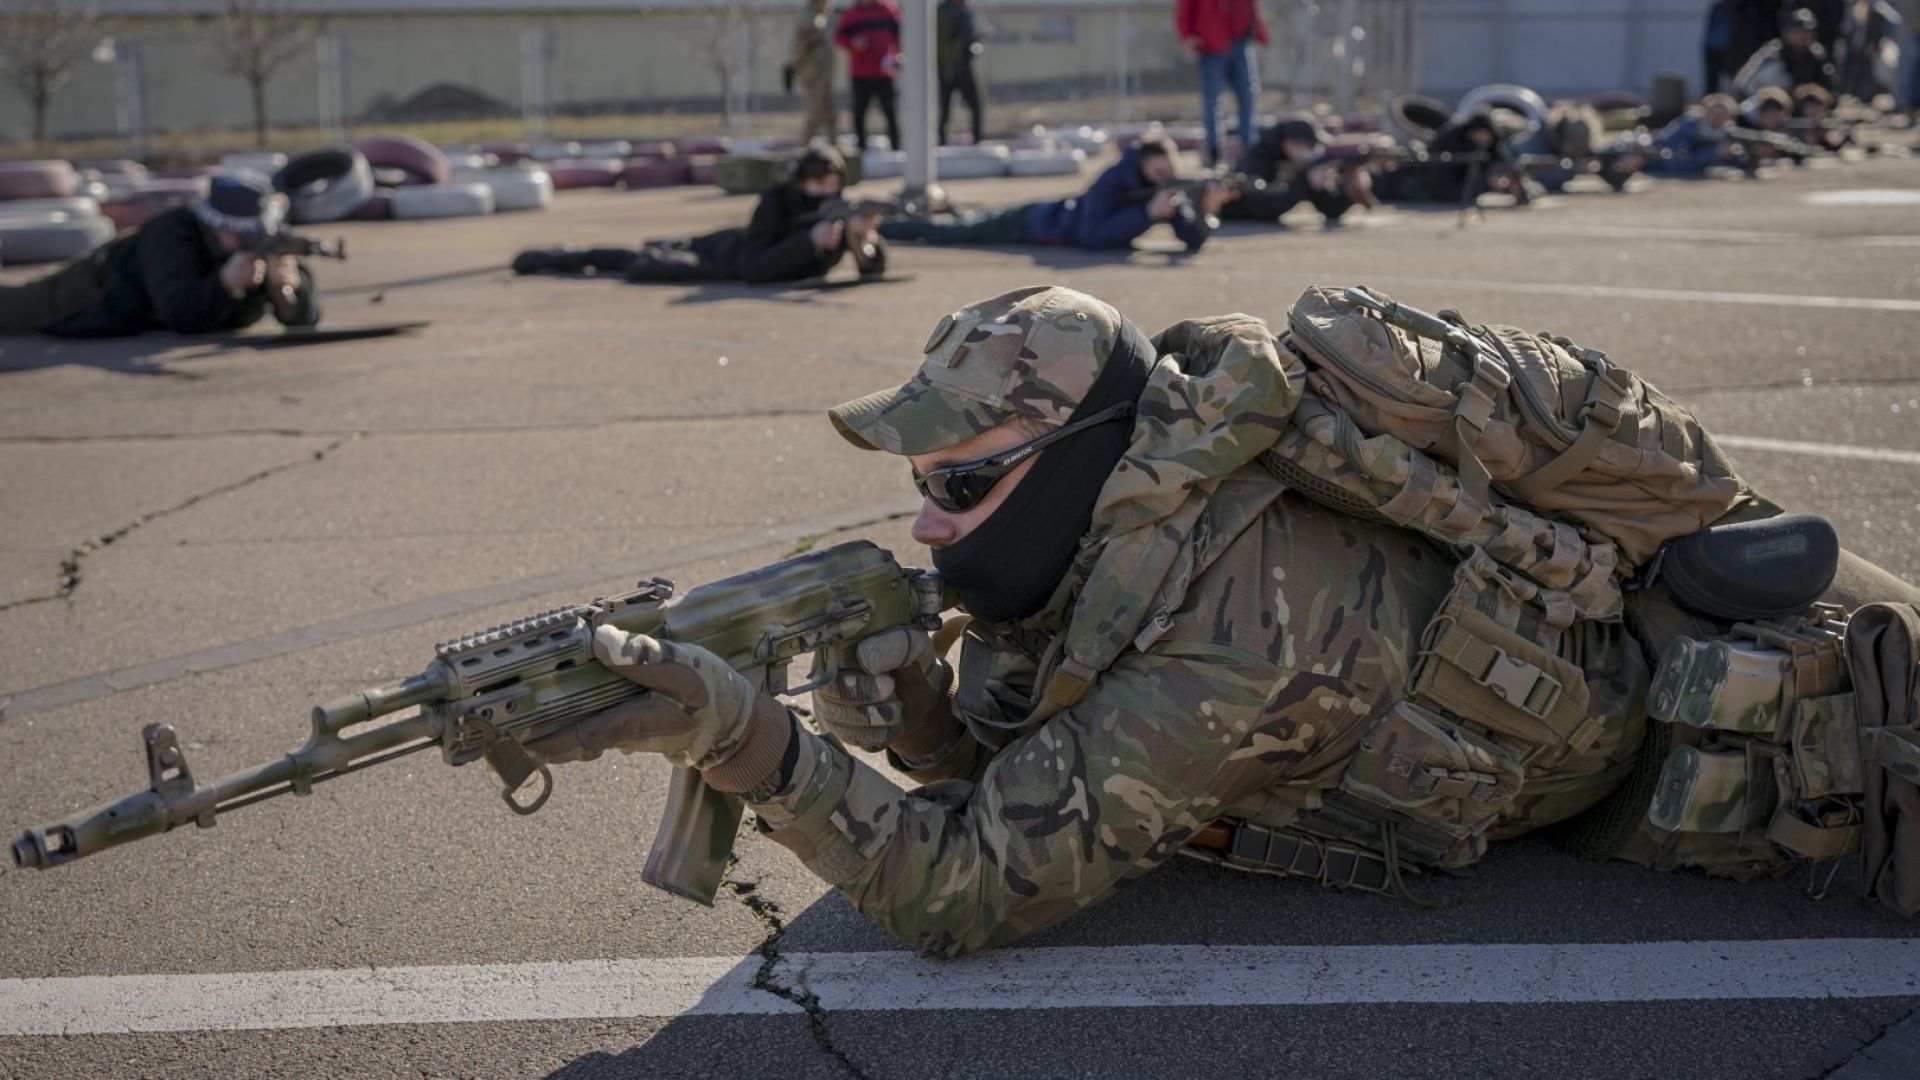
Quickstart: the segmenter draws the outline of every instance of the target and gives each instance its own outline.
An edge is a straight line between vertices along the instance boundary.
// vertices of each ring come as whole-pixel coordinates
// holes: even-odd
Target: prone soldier
[[[1284,455],[1312,476],[1315,457],[1342,445],[1338,389],[1258,320],[1241,314],[1184,322],[1151,339],[1109,305],[1065,288],[1035,286],[972,305],[941,320],[909,382],[831,409],[833,424],[855,447],[902,456],[924,501],[913,530],[968,616],[956,670],[911,626],[872,636],[816,694],[819,735],[699,647],[601,628],[594,655],[653,692],[528,745],[551,763],[593,758],[608,749],[661,753],[753,807],[763,832],[888,930],[920,950],[951,956],[1005,943],[1065,919],[1181,852],[1256,871],[1409,896],[1405,873],[1471,864],[1495,840],[1571,820],[1620,792],[1641,800],[1601,853],[1743,877],[1785,870],[1789,851],[1839,853],[1860,826],[1801,819],[1803,800],[1781,801],[1757,832],[1741,825],[1762,802],[1757,781],[1718,767],[1743,752],[1683,745],[1668,759],[1657,804],[1629,783],[1655,745],[1649,710],[1648,633],[1710,632],[1654,586],[1631,623],[1621,621],[1613,568],[1657,514],[1625,515],[1619,550],[1511,506],[1483,520],[1486,474],[1438,477],[1372,439],[1349,460],[1406,484],[1372,519],[1262,466],[1289,414],[1320,395],[1315,418]],[[1694,469],[1674,472],[1735,521],[1771,523],[1778,511],[1734,478],[1708,440]],[[1920,602],[1920,591],[1843,553],[1828,600]],[[1830,637],[1772,675],[1797,670],[1804,715],[1838,715]],[[1349,290],[1382,319],[1470,346],[1462,327]],[[1623,390],[1603,366],[1581,416],[1601,432]],[[1419,521],[1430,537],[1475,528],[1487,546],[1465,561],[1398,523]],[[1815,535],[1780,531],[1739,549],[1768,558],[1819,547]],[[1692,664],[1673,678],[1662,663],[1669,719],[1698,703]],[[906,792],[847,749],[877,751],[923,786]],[[1887,646],[1888,688],[1909,686],[1912,659]],[[1917,731],[1901,728],[1884,760],[1912,760]],[[1568,586],[1547,591],[1511,568],[1522,563]],[[1794,632],[1758,630],[1775,647],[1798,650]],[[1894,854],[1909,889],[1920,851]],[[1833,783],[1798,746],[1787,757]],[[1573,484],[1564,460],[1541,485]],[[1574,463],[1599,460],[1586,437]]]
[[[621,274],[630,282],[651,283],[739,280],[757,284],[800,280],[823,276],[849,257],[863,278],[885,274],[886,246],[878,231],[879,212],[838,213],[847,170],[843,156],[832,146],[814,145],[795,161],[789,177],[763,192],[748,225],[702,235],[650,241],[637,248],[622,247],[529,249],[518,254],[511,265],[517,274],[579,274],[588,272]]]
[[[0,288],[0,332],[87,338],[129,336],[156,329],[183,334],[206,334],[249,327],[271,313],[282,325],[303,327],[316,325],[321,313],[312,277],[298,255],[338,256],[336,249],[282,230],[288,201],[263,180],[248,176],[216,176],[206,199],[196,205],[169,210],[34,282]]]
[[[1240,181],[1239,196],[1222,205],[1219,216],[1228,220],[1275,221],[1302,202],[1309,202],[1332,227],[1354,206],[1373,207],[1371,163],[1361,154],[1339,159],[1329,152],[1325,136],[1319,125],[1306,115],[1289,116],[1263,131],[1236,166]]]
[[[996,211],[977,211],[951,215],[917,215],[882,222],[879,232],[889,239],[943,245],[1020,245],[1077,246],[1091,251],[1124,250],[1156,224],[1167,223],[1190,252],[1200,250],[1212,230],[1206,224],[1231,197],[1224,185],[1204,185],[1197,200],[1176,178],[1176,150],[1170,140],[1150,135],[1130,147],[1081,194],[1072,198],[1023,204]]]

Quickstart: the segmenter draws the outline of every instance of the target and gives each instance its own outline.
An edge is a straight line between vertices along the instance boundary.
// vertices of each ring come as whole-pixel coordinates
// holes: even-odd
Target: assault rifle
[[[1725,129],[1727,138],[1740,154],[1742,167],[1751,172],[1763,161],[1774,158],[1786,159],[1798,165],[1820,153],[1817,148],[1783,133],[1730,125]]]
[[[307,743],[282,758],[208,782],[195,781],[173,727],[151,723],[142,732],[150,785],[143,791],[26,832],[11,846],[14,863],[23,868],[48,868],[188,824],[211,828],[219,815],[278,795],[310,795],[313,785],[437,746],[449,766],[484,760],[503,782],[502,797],[516,814],[531,814],[545,804],[554,789],[550,771],[523,746],[647,691],[595,660],[591,647],[595,627],[604,625],[710,649],[768,694],[796,694],[826,684],[849,659],[858,640],[899,626],[937,629],[946,601],[938,574],[900,567],[888,552],[859,540],[737,575],[673,597],[673,583],[656,578],[629,592],[535,614],[437,646],[435,659],[419,675],[349,694],[314,707]],[[741,800],[711,790],[696,771],[676,768],[666,811],[640,877],[678,896],[711,905],[743,813]],[[822,679],[798,688],[787,687],[788,662],[806,653],[820,653]],[[516,797],[537,778],[539,789],[524,800]]]
[[[331,244],[312,236],[289,231],[270,233],[242,234],[240,250],[267,257],[289,256],[300,257],[319,257],[346,260],[345,240],[337,240]]]
[[[835,197],[825,200],[819,208],[799,219],[804,223],[813,224],[823,221],[834,221],[845,223],[855,218],[871,216],[887,218],[903,215],[908,209],[900,201],[865,198],[852,200]]]

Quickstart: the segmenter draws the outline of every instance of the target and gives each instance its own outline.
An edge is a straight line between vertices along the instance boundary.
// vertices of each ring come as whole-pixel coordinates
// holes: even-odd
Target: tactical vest
[[[1621,650],[1632,670],[1605,672],[1616,688],[1602,700],[1581,662],[1596,634],[1624,633],[1625,587],[1644,586],[1661,547],[1726,517],[1776,512],[1744,484],[1692,414],[1598,351],[1508,326],[1470,326],[1452,311],[1431,316],[1364,289],[1314,288],[1292,308],[1281,344],[1307,365],[1307,391],[1263,465],[1291,488],[1336,510],[1415,531],[1460,553],[1452,589],[1422,634],[1419,659],[1397,705],[1374,721],[1334,790],[1306,792],[1268,816],[1226,821],[1199,856],[1247,869],[1405,895],[1404,868],[1461,868],[1479,859],[1489,840],[1560,820],[1567,845],[1583,855],[1681,863],[1743,876],[1780,870],[1796,857],[1825,862],[1861,848],[1866,784],[1844,651],[1845,613],[1821,608],[1803,617],[1734,626],[1722,639],[1639,642],[1661,657],[1649,704],[1640,707],[1648,676],[1634,641]]]

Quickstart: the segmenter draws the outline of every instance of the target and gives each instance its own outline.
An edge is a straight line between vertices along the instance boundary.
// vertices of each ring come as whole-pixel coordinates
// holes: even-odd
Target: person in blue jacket
[[[1126,151],[1079,196],[1062,200],[1030,203],[994,211],[979,211],[948,215],[897,217],[882,222],[879,232],[886,239],[944,245],[1023,245],[1076,246],[1092,251],[1126,250],[1135,239],[1160,222],[1168,224],[1190,252],[1199,250],[1211,233],[1214,216],[1231,196],[1222,188],[1209,186],[1196,202],[1185,189],[1166,185],[1175,178],[1175,146],[1163,137],[1145,137]]]
[[[1676,119],[1653,138],[1654,153],[1644,167],[1647,172],[1678,176],[1699,176],[1710,166],[1736,163],[1737,148],[1730,138],[1732,126],[1738,112],[1738,104],[1728,94],[1714,93],[1706,96],[1699,106]]]

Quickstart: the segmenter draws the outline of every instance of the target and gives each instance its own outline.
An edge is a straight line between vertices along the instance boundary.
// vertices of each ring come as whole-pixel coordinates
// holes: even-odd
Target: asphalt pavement
[[[1308,284],[1367,284],[1418,306],[1558,332],[1602,349],[1694,408],[1756,487],[1789,507],[1828,515],[1849,547],[1914,582],[1920,569],[1920,163],[1891,157],[1746,180],[1647,183],[1628,194],[1579,193],[1465,220],[1453,212],[1375,211],[1340,229],[1231,227],[1191,258],[1162,236],[1127,258],[1058,250],[895,249],[896,282],[835,291],[513,278],[504,265],[524,245],[633,242],[744,221],[751,202],[704,191],[565,193],[550,213],[462,221],[339,225],[354,258],[318,266],[330,326],[429,319],[413,336],[267,350],[216,339],[0,343],[0,700],[0,824],[11,832],[144,787],[140,725],[172,723],[200,778],[269,760],[301,741],[311,704],[423,668],[436,641],[658,574],[692,585],[836,540],[867,537],[923,564],[906,531],[913,495],[899,460],[849,449],[823,419],[827,406],[905,379],[938,317],[968,302],[1034,282],[1064,283],[1108,300],[1152,332],[1179,318],[1238,310],[1277,320]],[[666,790],[662,764],[618,755],[561,770],[552,804],[529,819],[507,813],[488,774],[422,755],[48,872],[0,872],[0,1076],[1108,1077],[1671,1077],[1799,1080],[1919,1075],[1917,928],[1870,911],[1845,873],[1818,902],[1802,877],[1746,885],[1575,860],[1542,840],[1504,845],[1467,877],[1420,881],[1435,910],[1175,861],[1099,907],[1019,945],[1033,962],[981,980],[979,1006],[938,990],[999,968],[916,961],[764,838],[745,837],[718,906],[705,910],[649,889],[636,877]],[[1236,966],[1336,975],[1357,946],[1433,970],[1419,994],[1350,983],[1284,1002],[1227,977]],[[1806,941],[1882,941],[1857,972],[1805,970]],[[959,198],[999,203],[1067,193],[1071,180],[954,184]],[[63,993],[99,1006],[40,1035],[27,1005]],[[1780,942],[1781,962],[1729,973],[1711,955],[1748,942]],[[872,972],[864,997],[850,984],[808,1000],[808,970]],[[1173,980],[1129,995],[1103,956]]]

